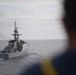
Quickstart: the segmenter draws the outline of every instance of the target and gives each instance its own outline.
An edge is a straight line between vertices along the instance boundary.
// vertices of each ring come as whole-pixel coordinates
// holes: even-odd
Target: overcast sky
[[[21,38],[24,39],[65,39],[67,38],[65,34],[63,27],[62,29],[62,24],[61,17],[63,12],[62,1],[63,0],[0,0],[0,39],[9,39],[13,38],[9,35],[12,33],[13,33],[14,23],[16,18],[17,25],[19,28],[19,32],[22,33],[22,34]]]

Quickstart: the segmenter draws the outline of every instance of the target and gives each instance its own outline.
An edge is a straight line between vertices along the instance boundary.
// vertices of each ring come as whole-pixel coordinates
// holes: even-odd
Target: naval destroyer
[[[20,39],[19,36],[23,35],[21,34],[19,34],[18,29],[18,27],[16,25],[16,20],[15,22],[14,33],[10,35],[14,36],[14,39],[13,39],[9,41],[8,42],[7,46],[4,47],[4,49],[0,50],[0,59],[7,59],[16,57],[26,54],[26,50],[27,51],[29,47],[28,43]]]

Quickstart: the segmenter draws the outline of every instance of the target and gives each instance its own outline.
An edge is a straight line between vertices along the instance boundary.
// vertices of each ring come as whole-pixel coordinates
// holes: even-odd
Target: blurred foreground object
[[[64,4],[63,4],[65,12],[65,13],[62,18],[63,18],[63,23],[65,24],[63,24],[68,36],[68,46],[65,52],[58,56],[52,59],[50,57],[49,62],[46,58],[44,63],[44,60],[43,62],[32,66],[28,69],[25,71],[25,68],[21,75],[76,75],[76,7],[75,9],[76,5],[75,0],[64,0]]]

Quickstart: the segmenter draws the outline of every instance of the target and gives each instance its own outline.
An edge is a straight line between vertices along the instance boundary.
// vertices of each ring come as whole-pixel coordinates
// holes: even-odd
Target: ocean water
[[[18,75],[22,70],[23,72],[24,67],[26,69],[27,68],[31,65],[40,61],[41,59],[49,57],[53,57],[59,54],[60,54],[65,51],[65,49],[67,45],[67,40],[26,40],[27,43],[28,41],[29,46],[29,50],[28,50],[26,55],[18,57],[8,60],[4,60],[0,61],[0,75]],[[8,41],[1,40],[0,43],[0,49],[3,49],[5,45],[6,46],[8,43]]]

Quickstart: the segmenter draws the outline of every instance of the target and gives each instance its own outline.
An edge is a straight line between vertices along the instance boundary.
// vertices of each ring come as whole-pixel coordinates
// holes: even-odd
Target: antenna
[[[16,27],[16,17],[15,19],[15,29]]]
[[[18,37],[22,35],[20,33],[19,35],[18,29],[17,31],[18,27],[16,27],[16,18],[15,20],[15,24],[14,22],[15,25],[14,34],[11,35],[14,36],[14,40],[16,40],[16,41],[20,38]]]
[[[15,24],[14,22],[15,28],[16,29],[20,28],[18,26],[17,28],[16,18],[15,19]]]

